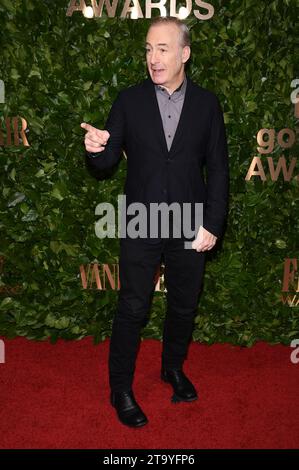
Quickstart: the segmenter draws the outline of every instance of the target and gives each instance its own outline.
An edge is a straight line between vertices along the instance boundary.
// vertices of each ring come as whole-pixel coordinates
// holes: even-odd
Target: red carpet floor
[[[191,403],[171,403],[171,386],[159,380],[161,343],[155,340],[145,340],[141,344],[137,362],[134,389],[136,398],[147,415],[150,422],[142,428],[132,429],[120,424],[109,401],[108,370],[107,366],[109,339],[94,347],[91,338],[71,342],[59,341],[55,345],[18,338],[13,340],[5,340],[6,362],[0,365],[0,420],[0,448],[87,448],[107,449],[122,448],[140,449],[237,448],[299,448],[299,411],[298,400],[299,378],[299,364],[292,364],[290,360],[291,348],[281,345],[271,346],[262,342],[249,349],[236,347],[227,344],[207,346],[192,342],[184,369],[199,391],[199,400]]]

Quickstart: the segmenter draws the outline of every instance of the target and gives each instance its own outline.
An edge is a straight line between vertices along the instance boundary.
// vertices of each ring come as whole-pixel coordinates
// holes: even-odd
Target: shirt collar
[[[184,79],[183,81],[175,91],[170,95],[167,88],[161,85],[157,84],[155,84],[155,88],[157,92],[159,90],[166,94],[175,98],[176,99],[184,95],[186,89],[187,81],[186,74],[184,75]]]

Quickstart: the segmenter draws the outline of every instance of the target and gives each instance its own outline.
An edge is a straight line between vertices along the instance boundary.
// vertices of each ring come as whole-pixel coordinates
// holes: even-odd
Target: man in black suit
[[[126,425],[135,427],[145,425],[148,420],[135,398],[132,388],[141,329],[147,317],[154,288],[154,277],[162,258],[165,265],[165,282],[167,290],[167,310],[163,334],[163,347],[161,359],[161,379],[170,384],[174,391],[172,402],[188,402],[197,399],[197,391],[182,369],[192,333],[204,269],[206,251],[211,249],[222,234],[227,213],[229,177],[227,145],[222,110],[216,95],[194,83],[185,73],[185,65],[191,54],[189,30],[183,22],[174,17],[158,17],[153,20],[147,33],[145,48],[149,78],[120,92],[112,105],[104,131],[85,123],[80,124],[87,132],[85,136],[86,162],[89,169],[98,171],[117,164],[124,148],[127,156],[127,176],[125,185],[126,205],[136,202],[143,203],[148,210],[152,203],[178,204],[182,208],[184,203],[192,204],[191,219],[194,227],[195,203],[203,203],[203,221],[195,232],[191,249],[186,249],[187,236],[174,234],[174,226],[180,222],[174,212],[170,213],[170,234],[164,237],[159,224],[158,237],[153,237],[147,232],[146,236],[135,238],[126,236],[120,240],[120,286],[118,308],[114,319],[110,344],[109,366],[110,396],[111,403],[116,409],[119,420]],[[203,173],[204,164],[207,171],[206,182]]]

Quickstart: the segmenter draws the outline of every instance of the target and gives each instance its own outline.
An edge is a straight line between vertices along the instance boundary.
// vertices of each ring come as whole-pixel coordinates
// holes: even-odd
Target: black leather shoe
[[[172,398],[172,402],[176,403],[184,401],[188,402],[196,400],[198,396],[195,388],[191,382],[186,376],[182,370],[183,369],[168,369],[166,370],[162,368],[161,375],[161,379],[166,382],[171,384],[173,388],[174,392]]]
[[[120,421],[124,424],[131,427],[139,427],[144,425],[148,422],[147,418],[136,401],[132,390],[125,391],[117,392],[111,391],[110,397],[111,405],[116,408],[117,414]]]

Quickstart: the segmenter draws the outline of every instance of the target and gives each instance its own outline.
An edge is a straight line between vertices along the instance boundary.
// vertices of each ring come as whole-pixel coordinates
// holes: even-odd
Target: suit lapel
[[[164,131],[163,124],[155,89],[155,86],[151,78],[146,79],[144,83],[147,91],[148,97],[149,122],[150,122],[153,128],[153,135],[157,136],[160,145],[165,156],[169,159],[171,155],[174,155],[180,141],[186,131],[192,117],[191,105],[192,89],[192,80],[187,75],[187,83],[183,105],[176,131],[169,152],[168,149]]]

